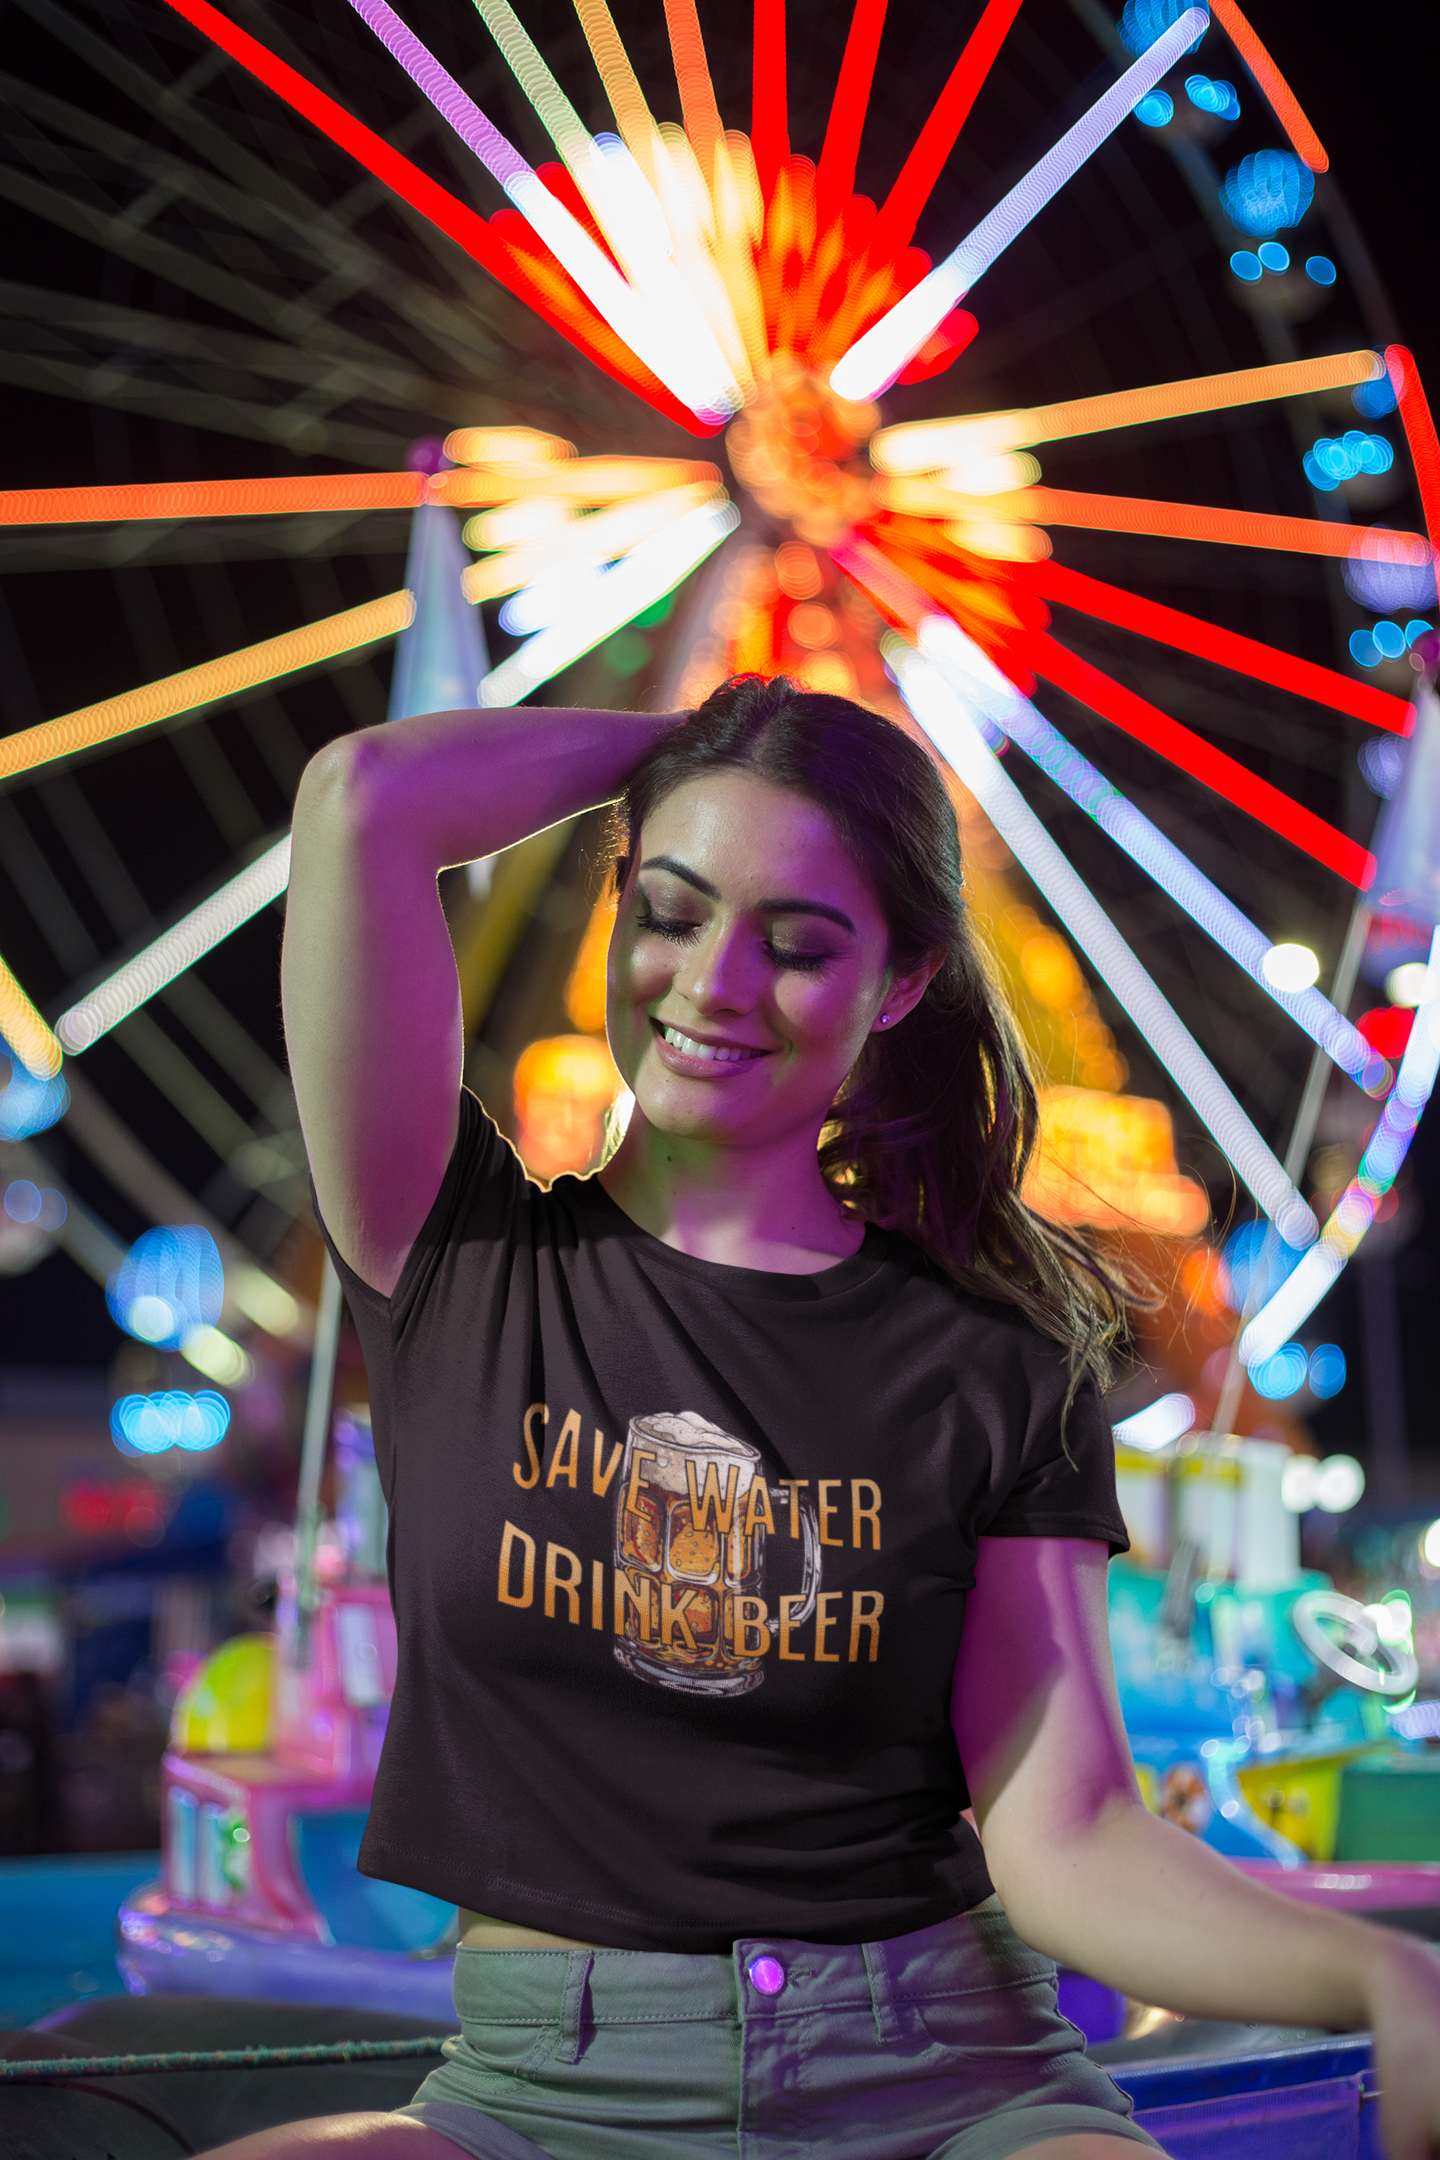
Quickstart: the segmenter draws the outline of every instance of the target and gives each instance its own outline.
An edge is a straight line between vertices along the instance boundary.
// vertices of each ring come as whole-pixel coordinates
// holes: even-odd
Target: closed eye
[[[678,918],[667,918],[647,911],[640,919],[639,928],[675,942],[683,942],[695,936],[702,926],[698,921]]]

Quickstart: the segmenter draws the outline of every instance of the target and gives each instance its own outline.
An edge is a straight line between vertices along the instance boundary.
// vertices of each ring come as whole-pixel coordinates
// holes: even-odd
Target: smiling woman
[[[324,1222],[367,1358],[378,1461],[390,1507],[399,1673],[360,1866],[462,1908],[455,1986],[462,2035],[407,2109],[266,2131],[230,2160],[280,2160],[338,2146],[368,2160],[460,2150],[482,2160],[704,2159],[813,2150],[832,2160],[1110,2160],[1148,2137],[1056,2008],[1054,1957],[1142,2000],[1205,2016],[1381,2028],[1382,2073],[1418,2122],[1440,2129],[1440,1981],[1422,1945],[1261,1892],[1140,1803],[1117,1703],[1105,1624],[1106,1554],[1124,1548],[1109,1424],[1096,1382],[1121,1301],[1097,1260],[1020,1199],[1037,1113],[1023,1053],[971,940],[953,809],[931,759],[903,730],[844,700],[742,677],[687,716],[500,710],[430,714],[336,741],[310,766],[297,805],[283,985],[293,1073]],[[436,873],[617,797],[616,911],[609,956],[607,1033],[635,1102],[623,1140],[598,1173],[533,1182],[461,1079],[460,999]]]

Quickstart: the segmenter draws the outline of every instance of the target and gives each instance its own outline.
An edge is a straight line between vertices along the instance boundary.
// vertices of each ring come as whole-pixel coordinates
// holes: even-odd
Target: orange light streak
[[[577,454],[575,445],[563,438],[523,426],[462,427],[451,432],[444,440],[445,455],[457,464],[504,464],[508,466],[533,465],[549,471],[558,460],[574,460]]]
[[[1314,393],[1376,379],[1383,365],[1371,348],[1356,351],[1215,374],[1026,409],[1013,409],[949,420],[911,422],[879,431],[871,445],[872,460],[879,470],[895,472],[930,470],[988,450],[1013,448],[1274,399]]]
[[[575,0],[576,10],[622,138],[646,176],[653,182],[655,177],[654,152],[655,124],[642,90],[605,0]]]
[[[397,472],[6,491],[0,492],[0,525],[159,520],[413,507],[425,499],[427,476],[417,472]]]
[[[703,482],[718,488],[722,476],[714,464],[696,461],[616,457],[579,458],[542,467],[534,465],[457,468],[434,476],[430,498],[458,508],[487,506],[537,496],[599,505],[663,489]]]
[[[48,1081],[59,1072],[63,1059],[62,1046],[4,961],[0,956],[0,1035],[22,1065],[35,1077]]]
[[[209,661],[166,678],[0,739],[0,778],[5,778],[226,699],[285,674],[331,660],[398,633],[414,618],[414,599],[402,590]]]
[[[1078,700],[1362,890],[1374,882],[1375,858],[1364,848],[1225,753],[1045,634],[1033,640],[1027,650],[1036,673]]]
[[[1385,362],[1395,394],[1416,476],[1432,549],[1440,545],[1440,449],[1435,424],[1411,351],[1394,344],[1386,349]]]
[[[879,506],[909,514],[951,519],[1057,525],[1270,549],[1311,555],[1347,558],[1359,554],[1372,529],[1285,516],[1036,487],[981,497],[964,497],[930,480],[882,476],[872,483],[872,496]],[[1418,535],[1386,532],[1387,541],[1398,543],[1413,564],[1431,561],[1431,549]]]
[[[1312,171],[1323,174],[1329,168],[1328,156],[1294,94],[1264,44],[1234,0],[1208,0],[1302,162]]]
[[[715,152],[723,131],[694,0],[665,0],[665,11],[686,132],[708,185],[713,169]]]

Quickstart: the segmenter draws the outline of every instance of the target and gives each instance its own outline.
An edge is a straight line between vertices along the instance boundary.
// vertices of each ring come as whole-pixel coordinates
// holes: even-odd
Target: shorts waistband
[[[1016,1938],[997,1899],[991,1898],[965,1914],[897,1938],[854,1945],[830,1945],[766,1936],[738,1939],[729,1955],[613,1950],[495,1950],[460,1948],[455,1965],[455,2003],[464,2025],[560,2025],[562,2036],[579,2032],[581,2022],[610,2025],[774,2020],[869,2004],[880,2040],[897,2036],[896,2003],[953,1996],[1052,1978],[1055,1966]]]

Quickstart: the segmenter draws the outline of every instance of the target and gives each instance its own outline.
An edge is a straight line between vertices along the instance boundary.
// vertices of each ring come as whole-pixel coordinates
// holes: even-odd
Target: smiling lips
[[[655,1022],[662,1044],[680,1057],[690,1061],[734,1066],[754,1062],[768,1054],[765,1050],[739,1044],[703,1043],[689,1036],[670,1024]]]

